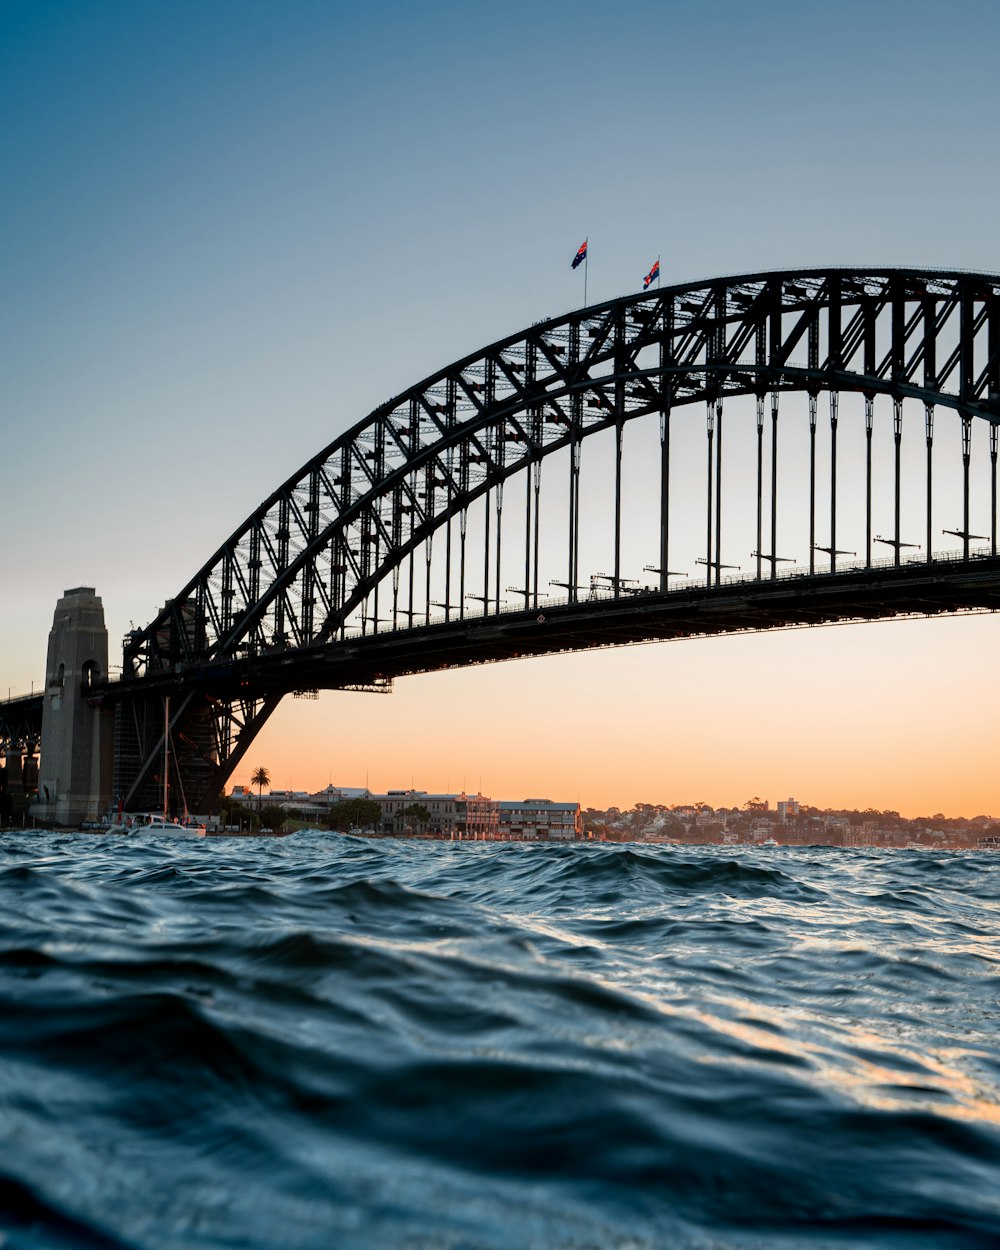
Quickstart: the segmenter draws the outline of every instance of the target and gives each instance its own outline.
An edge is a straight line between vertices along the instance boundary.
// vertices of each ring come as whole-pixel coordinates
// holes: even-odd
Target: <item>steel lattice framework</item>
[[[41,736],[42,705],[43,701],[42,695],[32,695],[0,701],[0,749],[24,752],[30,756],[37,751]]]
[[[455,362],[379,408],[321,451],[260,505],[145,629],[126,638],[119,727],[120,789],[134,801],[152,778],[162,709],[138,692],[178,690],[172,721],[193,789],[205,793],[228,776],[283,693],[316,680],[315,657],[364,636],[399,632],[401,582],[406,634],[414,633],[414,552],[426,551],[428,604],[432,543],[441,532],[447,546],[444,621],[465,620],[467,554],[482,580],[482,616],[501,608],[500,534],[504,482],[525,475],[524,608],[538,608],[539,484],[543,460],[562,451],[569,466],[564,582],[569,606],[579,602],[580,467],[582,443],[605,430],[615,439],[614,565],[607,577],[611,600],[626,596],[621,564],[622,432],[628,422],[658,415],[660,435],[660,497],[658,504],[659,591],[666,593],[670,571],[671,414],[686,405],[706,403],[708,506],[704,517],[706,590],[722,584],[722,402],[731,395],[757,397],[756,581],[777,578],[777,436],[779,396],[798,390],[809,395],[811,497],[809,551],[829,551],[830,573],[837,571],[837,396],[846,391],[864,395],[867,418],[867,567],[871,567],[872,405],[879,394],[894,400],[895,533],[887,540],[900,566],[900,448],[904,399],[925,406],[927,453],[927,559],[931,560],[931,455],[936,407],[954,410],[961,425],[964,490],[963,560],[970,555],[969,469],[974,419],[988,423],[992,479],[991,554],[996,555],[997,430],[1000,423],[1000,275],[904,269],[827,269],[743,275],[649,291],[546,320]],[[819,393],[829,392],[832,451],[828,549],[816,547],[816,407]],[[467,520],[472,504],[486,498],[481,549],[467,553]],[[763,487],[764,439],[769,400],[772,466],[769,502]],[[250,673],[286,674],[256,683]],[[355,683],[378,686],[377,673]]]

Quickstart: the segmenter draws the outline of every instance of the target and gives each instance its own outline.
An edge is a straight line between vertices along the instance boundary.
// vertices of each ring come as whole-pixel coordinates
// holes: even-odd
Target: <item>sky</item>
[[[837,5],[769,2],[461,3],[226,2],[156,5],[0,0],[0,516],[0,698],[40,683],[55,599],[69,586],[94,585],[103,598],[114,651],[127,628],[144,625],[259,503],[318,450],[385,400],[456,358],[582,302],[581,275],[568,264],[583,238],[590,238],[589,302],[633,292],[659,254],[664,283],[793,266],[912,264],[1000,272],[997,48],[1000,8],[994,1],[847,0]],[[282,703],[233,780],[264,764],[277,787],[470,788],[504,798],[548,796],[600,807],[644,802],[740,804],[753,795],[914,814],[1000,814],[994,755],[997,619],[983,616],[772,633],[557,657],[402,679],[390,697],[332,692]]]

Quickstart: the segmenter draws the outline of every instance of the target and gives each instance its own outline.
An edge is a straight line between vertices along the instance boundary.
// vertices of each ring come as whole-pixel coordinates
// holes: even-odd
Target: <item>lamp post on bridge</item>
[[[894,562],[897,567],[901,564],[901,548],[918,548],[919,544],[908,542],[904,542],[896,538],[891,539],[876,535],[873,541],[894,547],[895,558]]]
[[[451,611],[456,611],[461,612],[462,608],[462,604],[453,604],[443,601],[431,601],[430,606],[439,608],[444,610],[446,622],[451,620]]]
[[[534,608],[538,606],[537,599],[543,599],[548,597],[547,594],[533,591],[530,586],[523,588],[510,586],[506,588],[507,593],[516,594],[524,597],[524,610],[527,611],[532,607],[531,600],[534,592],[535,597]]]
[[[661,582],[661,589],[668,589],[668,579],[673,576],[684,577],[690,576],[685,572],[680,572],[664,570],[659,567],[650,565],[644,565],[642,571],[651,572],[660,576]]]
[[[590,578],[590,587],[591,591],[595,590],[597,581],[603,581],[607,582],[615,598],[620,597],[623,592],[623,588],[629,586],[637,586],[639,579],[624,578],[617,574],[593,573]],[[627,590],[623,593],[634,593]]]
[[[723,563],[717,560],[709,560],[703,557],[699,557],[695,561],[696,564],[708,565],[708,575],[710,580],[712,570],[714,570],[716,575],[716,586],[721,580],[721,569],[734,569],[739,570],[742,566]],[[709,580],[709,586],[712,582]]]
[[[856,557],[856,551],[851,551],[844,549],[838,549],[831,545],[828,547],[813,543],[812,550],[822,552],[829,555],[831,563],[831,571],[836,572],[836,556],[843,554],[850,555]]]
[[[587,589],[587,587],[574,584],[570,582],[549,579],[549,586],[556,586],[565,589],[567,593],[567,598],[569,602],[575,602],[577,597],[576,592],[582,589]]]
[[[757,550],[751,552],[751,557],[761,561],[768,561],[771,566],[771,573],[770,575],[772,580],[777,577],[777,570],[776,565],[780,562],[787,562],[794,563],[794,558],[790,557],[781,557],[776,555],[765,553]]]
[[[969,545],[971,540],[982,541],[988,541],[987,536],[969,533],[967,530],[961,530],[943,529],[941,533],[960,537],[963,541],[963,559],[968,560],[970,553]]]

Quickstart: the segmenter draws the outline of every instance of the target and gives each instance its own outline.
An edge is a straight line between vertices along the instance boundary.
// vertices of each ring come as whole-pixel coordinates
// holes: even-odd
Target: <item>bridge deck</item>
[[[278,695],[302,689],[334,689],[369,685],[399,676],[512,659],[663,640],[854,621],[1000,609],[1000,556],[863,569],[661,591],[645,591],[621,597],[591,596],[574,603],[550,603],[525,611],[507,611],[352,637],[317,648],[277,651],[244,659],[186,667],[182,671],[104,686],[105,695],[113,700],[135,693],[195,686],[220,697],[237,697],[251,688],[256,695]]]
[[[34,751],[40,740],[44,697],[40,692],[0,701],[0,748],[14,747]]]

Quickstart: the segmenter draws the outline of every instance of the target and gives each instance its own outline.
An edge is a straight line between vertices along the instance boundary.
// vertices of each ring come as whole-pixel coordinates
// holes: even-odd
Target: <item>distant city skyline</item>
[[[849,803],[818,803],[811,796],[802,797],[780,789],[767,793],[759,789],[746,794],[742,800],[731,802],[713,801],[711,794],[688,795],[663,798],[636,797],[630,802],[616,800],[600,803],[579,802],[584,810],[606,811],[615,808],[623,812],[645,805],[672,810],[697,807],[702,804],[714,811],[759,810],[778,815],[785,809],[795,812],[802,810],[896,813],[906,819],[940,816],[949,819],[1000,818],[989,810],[958,812],[945,811],[939,806],[907,811],[896,804],[855,806]],[[284,784],[272,777],[265,792],[273,796],[292,795],[313,797],[334,792],[350,796],[369,794],[480,795],[507,800],[515,798],[538,798],[556,801],[568,800],[575,797],[549,790],[520,794],[494,792],[480,782],[431,788],[418,778],[377,786],[367,781],[347,781],[332,776],[324,785],[312,787],[298,784],[293,775]],[[257,792],[248,780],[237,780],[252,771],[245,768],[238,771],[225,790],[227,794],[236,797],[242,792],[255,798]]]
[[[67,587],[92,584],[103,598],[113,641],[148,621],[257,505],[332,438],[418,379],[494,339],[581,304],[584,272],[570,263],[585,238],[590,302],[637,290],[658,255],[663,285],[723,273],[840,263],[914,264],[1000,272],[995,225],[998,7],[848,0],[834,11],[782,3],[687,5],[628,0],[612,13],[593,3],[506,6],[502,18],[488,8],[380,3],[353,9],[305,0],[280,8],[257,1],[147,10],[113,0],[96,8],[10,3],[0,14],[0,97],[8,120],[0,236],[5,278],[0,297],[0,424],[6,540],[0,547],[0,692],[39,688],[54,603]],[[389,698],[337,692],[283,703],[230,782],[245,782],[257,762],[317,790],[333,775],[390,787],[420,776],[429,787],[563,796],[593,807],[686,796],[733,807],[755,792],[808,794],[815,805],[972,815],[1000,809],[994,754],[996,618],[976,616],[699,640],[539,659],[403,679]]]
[[[849,805],[833,804],[821,808],[810,800],[788,795],[785,799],[771,798],[765,795],[752,794],[739,804],[714,803],[709,799],[700,798],[674,799],[666,802],[638,799],[624,806],[620,803],[582,805],[585,810],[607,811],[615,808],[625,813],[640,806],[663,807],[669,810],[692,809],[703,803],[712,811],[760,811],[773,815],[781,815],[786,808],[794,813],[805,810],[865,812],[869,811],[896,813],[906,819],[913,819],[897,807],[873,808],[856,808]],[[266,793],[272,797],[289,796],[308,796],[313,798],[332,791],[349,796],[370,794],[435,795],[487,794],[487,797],[509,799],[513,796],[489,794],[485,791],[461,788],[438,791],[425,789],[419,785],[391,786],[379,789],[364,785],[329,782],[326,786],[313,790],[291,784],[281,786],[272,784]],[[927,810],[916,814],[922,817],[971,820],[982,817],[998,821],[1000,817],[990,812],[950,813]],[[235,782],[227,788],[227,794],[238,798],[244,795],[256,801],[256,791],[247,783]],[[518,796],[524,798],[538,798],[560,801],[556,795]]]
[[[909,818],[895,810],[822,809],[791,796],[773,803],[756,794],[739,806],[713,805],[703,801],[656,804],[638,801],[630,807],[597,808],[540,796],[519,799],[482,793],[432,792],[419,788],[389,788],[385,793],[359,787],[330,785],[317,792],[273,788],[265,795],[237,785],[228,796],[236,805],[222,804],[223,819],[241,827],[248,816],[285,833],[309,825],[371,836],[548,842],[555,840],[721,845],[738,847],[815,846],[858,848],[997,851],[1000,847],[1000,820],[983,812],[971,817],[948,817],[938,811]]]

